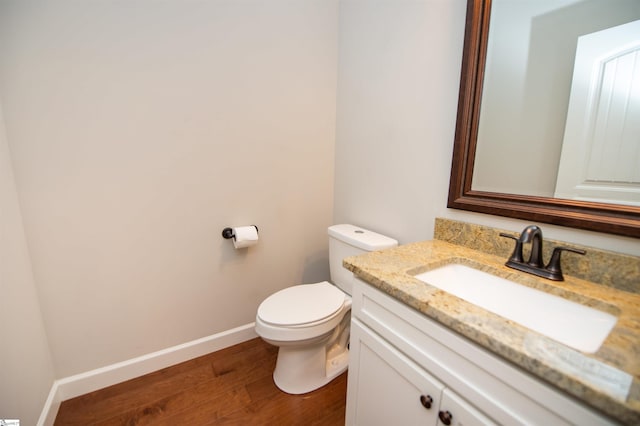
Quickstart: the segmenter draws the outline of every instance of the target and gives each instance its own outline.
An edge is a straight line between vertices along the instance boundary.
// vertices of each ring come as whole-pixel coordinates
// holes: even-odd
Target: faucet
[[[534,225],[530,225],[523,230],[519,238],[522,243],[527,243],[531,242],[531,250],[529,260],[527,264],[533,267],[542,267],[542,230],[538,226]]]
[[[514,239],[516,243],[513,253],[505,264],[506,266],[541,277],[561,282],[564,278],[562,273],[560,259],[562,251],[567,251],[583,255],[587,252],[583,250],[566,247],[555,247],[548,265],[544,266],[542,250],[542,246],[543,240],[542,231],[537,225],[531,225],[526,227],[518,237],[500,232],[500,236]],[[531,249],[528,262],[523,260],[523,244],[531,243]]]

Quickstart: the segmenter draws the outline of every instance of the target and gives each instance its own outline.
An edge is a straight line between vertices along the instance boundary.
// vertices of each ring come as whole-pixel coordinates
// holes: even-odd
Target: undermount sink
[[[419,280],[431,285],[491,312],[508,319],[575,349],[588,353],[596,352],[615,325],[617,318],[611,314],[556,296],[514,282],[461,264],[452,263],[414,276]]]

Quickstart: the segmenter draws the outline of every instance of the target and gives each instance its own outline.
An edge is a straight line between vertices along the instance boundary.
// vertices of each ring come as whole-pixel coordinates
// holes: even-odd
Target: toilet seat
[[[298,285],[278,291],[263,301],[259,307],[257,315],[260,320],[266,324],[278,327],[302,327],[315,325],[320,322],[327,321],[341,312],[345,302],[345,293],[326,281],[318,283]]]

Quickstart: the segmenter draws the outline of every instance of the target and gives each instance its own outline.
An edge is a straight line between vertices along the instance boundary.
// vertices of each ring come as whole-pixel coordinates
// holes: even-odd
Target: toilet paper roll
[[[256,226],[249,226],[237,227],[233,228],[234,233],[234,237],[233,244],[236,249],[249,247],[257,244],[258,240],[258,231]]]

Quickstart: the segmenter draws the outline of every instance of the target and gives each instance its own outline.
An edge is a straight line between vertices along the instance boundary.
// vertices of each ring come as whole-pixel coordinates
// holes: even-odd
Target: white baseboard
[[[53,384],[37,425],[42,426],[52,426],[62,401],[81,395],[165,368],[257,337],[255,330],[255,323],[251,323],[239,327],[179,345],[111,365],[57,380]]]

